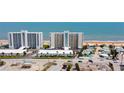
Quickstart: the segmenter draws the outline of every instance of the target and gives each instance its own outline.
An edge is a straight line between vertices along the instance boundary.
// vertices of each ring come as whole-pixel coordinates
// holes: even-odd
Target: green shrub
[[[72,67],[72,64],[68,64],[66,71],[70,71]]]
[[[2,66],[6,64],[6,62],[2,61],[0,61],[0,66]]]
[[[22,68],[27,69],[31,68],[31,65],[22,65],[21,69]]]
[[[78,63],[76,63],[75,66],[77,71],[80,71],[80,68]]]
[[[52,65],[56,65],[58,64],[53,62],[49,62],[43,65],[44,66],[46,67],[41,71],[47,71]]]

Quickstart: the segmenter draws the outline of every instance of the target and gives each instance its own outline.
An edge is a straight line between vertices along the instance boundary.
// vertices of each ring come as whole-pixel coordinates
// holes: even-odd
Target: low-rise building
[[[38,52],[38,56],[73,56],[73,51],[71,50],[51,50],[47,49],[49,50],[39,50]]]
[[[24,47],[22,47],[18,49],[0,49],[0,56],[8,56],[19,55],[17,54],[22,55],[27,52],[27,49]]]

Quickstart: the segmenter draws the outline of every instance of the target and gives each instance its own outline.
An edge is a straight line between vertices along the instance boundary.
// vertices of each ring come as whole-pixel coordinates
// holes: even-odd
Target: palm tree
[[[23,55],[24,56],[26,56],[26,52],[24,50]]]
[[[109,49],[112,50],[116,49],[115,48],[115,46],[113,45],[109,45]]]
[[[77,71],[80,71],[80,68],[78,63],[76,63],[75,66]]]
[[[70,56],[72,56],[72,53],[70,51]]]
[[[110,51],[110,55],[112,55],[112,59],[115,60],[117,59],[118,51],[117,53],[116,49],[111,49]]]
[[[6,53],[2,52],[2,56],[4,56],[4,54]]]
[[[42,52],[41,55],[42,56],[43,56]],[[38,53],[37,56],[38,58]]]
[[[47,57],[49,55],[48,51],[47,53]]]
[[[57,55],[58,57],[58,51],[56,51]]]
[[[63,52],[63,56],[65,56],[65,52]]]
[[[16,56],[19,56],[19,53],[16,53]]]
[[[10,55],[12,56],[13,54],[11,51]]]

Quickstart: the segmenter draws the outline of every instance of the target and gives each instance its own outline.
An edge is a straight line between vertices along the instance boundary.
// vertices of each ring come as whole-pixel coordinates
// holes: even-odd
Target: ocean
[[[64,30],[68,30],[74,32],[83,32],[84,34],[84,39],[87,40],[99,40],[106,41],[110,40],[113,41],[117,41],[121,40],[124,41],[124,22],[0,22],[0,39],[7,39],[7,33],[10,32],[15,32],[23,30],[27,30],[33,32],[43,32],[44,35],[44,39],[49,39],[49,32],[63,32]]]

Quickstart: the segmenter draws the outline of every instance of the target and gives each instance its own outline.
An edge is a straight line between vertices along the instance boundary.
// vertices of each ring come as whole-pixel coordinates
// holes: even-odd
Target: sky
[[[49,35],[49,32],[61,32],[65,30],[68,30],[72,32],[83,32],[86,40],[124,40],[124,22],[0,22],[0,39],[7,39],[7,33],[10,32],[18,32],[22,30],[27,30],[31,32],[43,32],[44,38],[47,39],[48,39]]]

